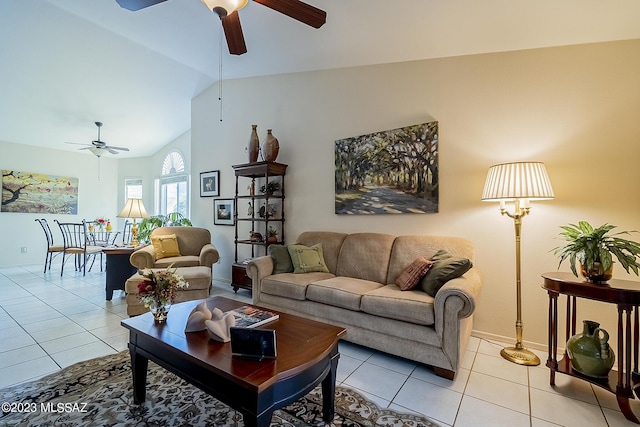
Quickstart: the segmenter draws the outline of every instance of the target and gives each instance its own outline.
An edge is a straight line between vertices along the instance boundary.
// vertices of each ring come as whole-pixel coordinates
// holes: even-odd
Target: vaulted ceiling
[[[88,143],[97,137],[94,121],[104,121],[101,139],[112,145],[129,147],[131,151],[117,156],[124,157],[147,156],[190,129],[190,100],[221,77],[225,79],[483,53],[640,38],[640,2],[636,0],[406,0],[391,2],[387,0],[310,0],[306,2],[327,11],[327,23],[317,31],[252,1],[239,12],[249,53],[239,56],[229,56],[219,19],[198,0],[172,0],[135,12],[120,8],[115,0],[1,0],[0,8],[0,141],[26,144],[64,150],[79,149],[65,141]]]

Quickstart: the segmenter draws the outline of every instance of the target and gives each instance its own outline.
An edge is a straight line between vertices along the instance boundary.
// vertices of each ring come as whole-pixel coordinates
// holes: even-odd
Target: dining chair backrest
[[[90,242],[85,219],[80,223],[61,223],[55,220],[58,224],[62,235],[65,249],[75,248],[76,249],[84,249]]]
[[[47,219],[41,218],[43,219],[35,219],[40,225],[42,228],[45,234],[47,241],[48,248],[49,247],[53,245],[53,235],[49,226],[46,220]]]
[[[132,223],[127,219],[125,222],[122,234],[123,234],[122,243],[123,245],[127,245],[130,244],[132,237],[131,229],[132,227]]]

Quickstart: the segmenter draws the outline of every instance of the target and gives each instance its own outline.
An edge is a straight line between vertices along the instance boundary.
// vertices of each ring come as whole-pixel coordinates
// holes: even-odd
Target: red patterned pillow
[[[402,291],[410,290],[414,288],[420,281],[434,263],[423,257],[419,257],[403,271],[397,279],[396,283]]]

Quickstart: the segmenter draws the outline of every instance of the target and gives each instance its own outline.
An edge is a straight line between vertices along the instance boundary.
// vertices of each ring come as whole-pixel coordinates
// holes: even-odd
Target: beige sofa
[[[153,244],[148,245],[141,249],[134,251],[130,257],[130,263],[138,269],[176,267],[182,267],[203,266],[211,268],[213,264],[217,262],[219,258],[219,254],[217,250],[211,243],[211,235],[208,229],[196,227],[160,227],[155,229],[151,232],[150,237],[175,234],[177,241],[180,255],[160,258],[156,252]]]
[[[346,234],[330,232],[303,232],[296,242],[306,246],[322,243],[324,258],[329,272],[295,273],[272,274],[274,266],[273,258],[267,255],[255,259],[248,264],[247,273],[252,279],[253,304],[341,326],[347,329],[345,340],[433,366],[436,374],[449,379],[454,378],[472,330],[473,314],[481,287],[481,279],[478,269],[473,267],[462,276],[449,281],[432,297],[420,289],[401,291],[394,281],[417,258],[422,256],[429,259],[439,250],[443,249],[455,256],[474,259],[474,248],[470,241],[457,237],[412,235],[398,237],[386,234],[368,233]]]

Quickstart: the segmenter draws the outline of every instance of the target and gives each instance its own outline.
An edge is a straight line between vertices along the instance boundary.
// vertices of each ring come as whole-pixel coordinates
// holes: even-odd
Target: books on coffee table
[[[236,319],[235,327],[253,328],[278,319],[279,317],[278,313],[252,306],[246,305],[230,311]]]

